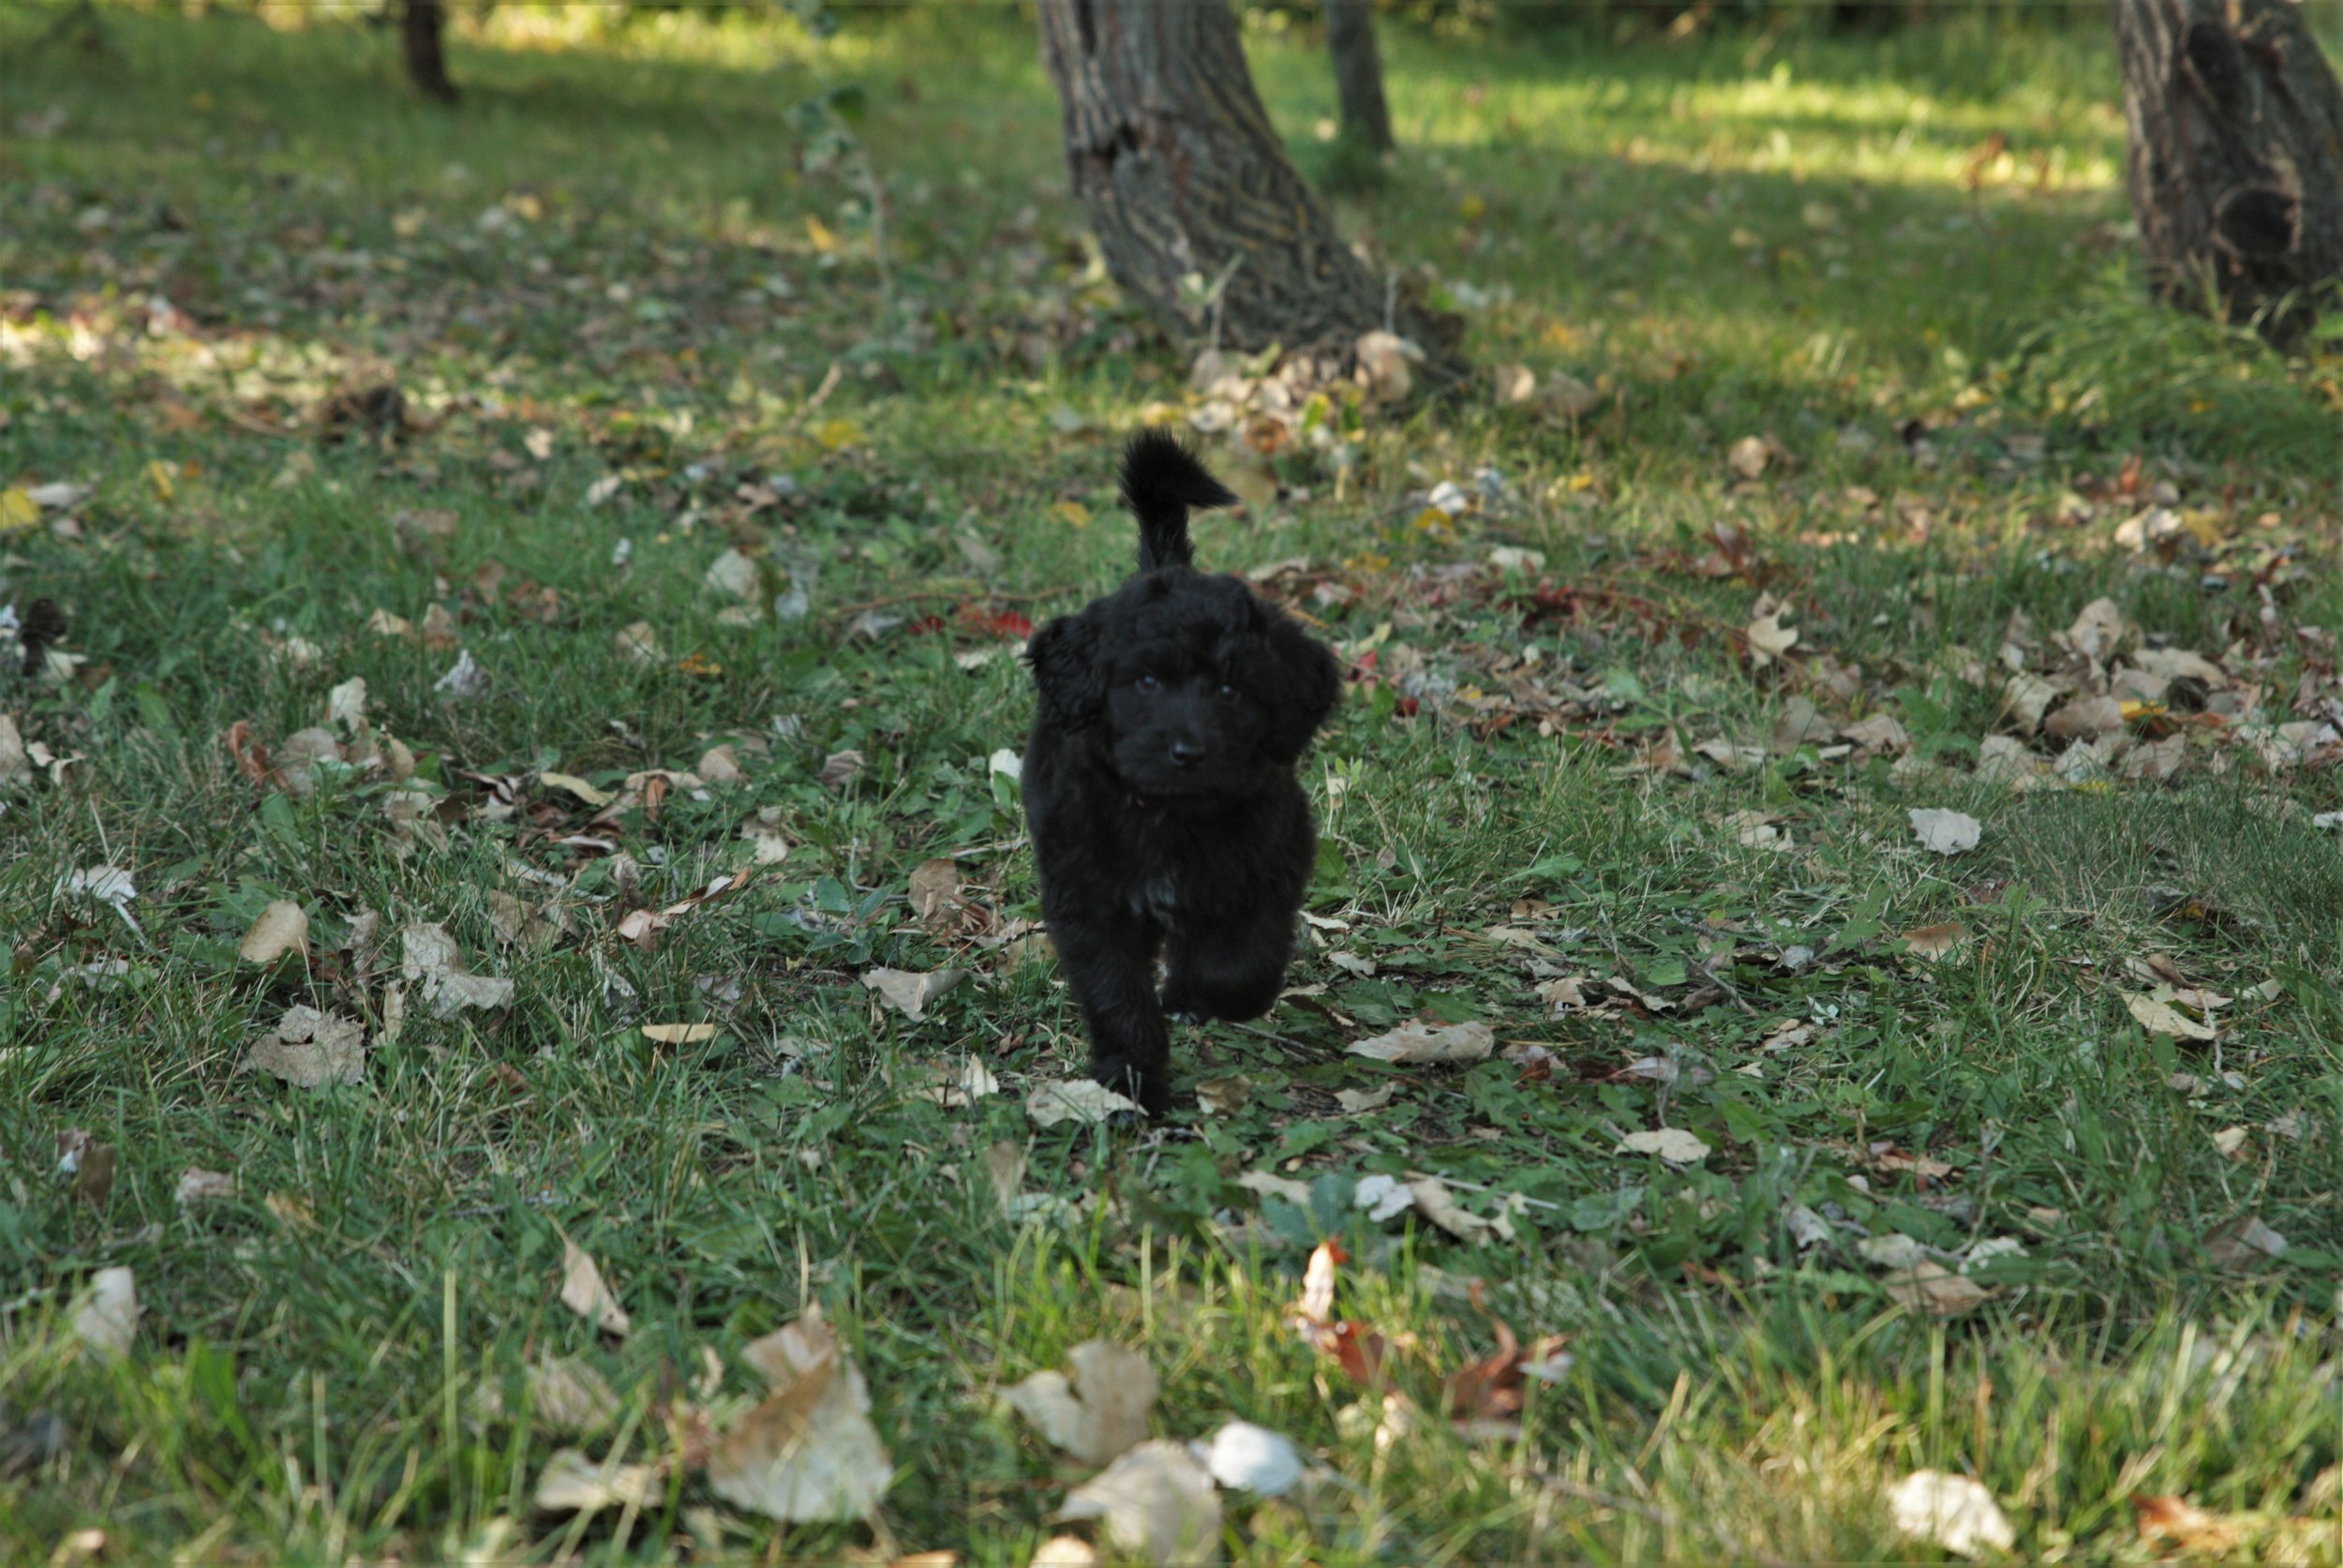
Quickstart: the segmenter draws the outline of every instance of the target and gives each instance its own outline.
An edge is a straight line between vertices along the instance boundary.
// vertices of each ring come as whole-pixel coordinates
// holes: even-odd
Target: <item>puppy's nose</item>
[[[1171,757],[1175,766],[1186,769],[1191,767],[1203,758],[1206,754],[1205,748],[1202,744],[1187,739],[1177,739],[1172,742],[1170,749]]]

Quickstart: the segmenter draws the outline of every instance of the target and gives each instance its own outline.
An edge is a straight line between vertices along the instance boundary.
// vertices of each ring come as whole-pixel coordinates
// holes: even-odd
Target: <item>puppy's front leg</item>
[[[1064,972],[1084,1014],[1090,1041],[1091,1075],[1097,1082],[1131,1098],[1151,1116],[1160,1116],[1171,1109],[1168,1028],[1154,989],[1152,971],[1158,934],[1152,922],[1125,918],[1097,920],[1051,918],[1050,925]]]

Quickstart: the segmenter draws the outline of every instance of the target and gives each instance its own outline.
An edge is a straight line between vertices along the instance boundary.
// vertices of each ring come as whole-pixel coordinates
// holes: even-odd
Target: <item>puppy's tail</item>
[[[1189,507],[1217,507],[1235,504],[1240,499],[1216,479],[1171,430],[1149,426],[1134,436],[1126,449],[1119,474],[1121,496],[1140,524],[1139,570],[1145,572],[1171,565],[1188,565],[1193,560],[1193,548],[1187,528]]]

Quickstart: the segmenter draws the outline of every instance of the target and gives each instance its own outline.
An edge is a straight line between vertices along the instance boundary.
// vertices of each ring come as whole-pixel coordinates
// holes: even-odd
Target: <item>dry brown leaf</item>
[[[1763,437],[1752,435],[1741,438],[1733,443],[1727,454],[1728,465],[1735,475],[1743,481],[1754,481],[1764,474],[1770,463],[1772,455],[1771,444]]]
[[[817,775],[817,781],[828,788],[843,789],[859,775],[865,765],[865,756],[860,751],[848,749],[828,754]]]
[[[317,1089],[330,1083],[355,1083],[365,1081],[365,1026],[355,1022],[301,1005],[289,1008],[274,1030],[251,1046],[238,1071],[263,1070],[300,1088]]]
[[[2256,1216],[2246,1214],[2217,1228],[2206,1236],[2207,1256],[2218,1266],[2229,1267],[2277,1258],[2285,1252],[2289,1244],[2286,1237],[2266,1225]]]
[[[1888,1277],[1882,1283],[1890,1298],[1910,1309],[1939,1318],[1949,1318],[1966,1313],[1992,1297],[1992,1292],[1931,1261],[1922,1261],[1910,1268]]]
[[[875,1507],[892,1481],[893,1462],[868,1416],[870,1399],[864,1380],[827,1322],[812,1314],[744,1347],[741,1359],[770,1380],[775,1391],[715,1439],[707,1470],[711,1489],[727,1502],[787,1522],[860,1520]]]
[[[923,1022],[928,1005],[969,978],[971,971],[954,968],[921,973],[882,967],[866,971],[861,977],[862,985],[877,993],[912,1023]]]
[[[1753,664],[1762,668],[1787,653],[1798,641],[1799,634],[1796,629],[1783,626],[1780,620],[1788,610],[1768,595],[1762,598],[1744,632]]]
[[[563,1277],[560,1293],[562,1304],[599,1330],[622,1338],[631,1329],[631,1318],[606,1285],[593,1258],[564,1235]]]
[[[1424,1064],[1479,1061],[1491,1055],[1496,1040],[1489,1025],[1476,1022],[1442,1025],[1418,1019],[1410,1021],[1384,1034],[1352,1043],[1347,1053],[1394,1064]]]
[[[714,1038],[721,1030],[721,1025],[711,1023],[680,1023],[641,1025],[640,1032],[644,1038],[657,1043],[675,1045],[700,1043]]]
[[[1978,1555],[1980,1547],[2005,1553],[2014,1548],[2016,1536],[1992,1493],[1971,1478],[1926,1470],[1904,1477],[1887,1496],[1891,1520],[1900,1532],[1965,1557]]]
[[[1052,1443],[1091,1466],[1104,1465],[1147,1438],[1148,1418],[1158,1391],[1157,1376],[1144,1355],[1131,1349],[1101,1340],[1089,1340],[1067,1352],[1071,1376],[1052,1370],[1038,1371],[1005,1392],[1005,1399]]]
[[[127,1354],[131,1347],[142,1309],[138,1302],[133,1271],[127,1267],[108,1267],[93,1273],[87,1293],[75,1307],[72,1321],[75,1336],[104,1360],[116,1360]]]
[[[564,1447],[549,1456],[539,1478],[533,1499],[536,1508],[550,1512],[593,1513],[611,1508],[630,1508],[639,1511],[656,1508],[665,1498],[665,1471],[663,1464],[622,1464],[612,1458],[598,1464],[575,1448]]]
[[[553,1358],[530,1369],[528,1384],[532,1417],[541,1427],[565,1434],[585,1434],[604,1426],[618,1411],[619,1399],[600,1372],[581,1358],[573,1356]]]
[[[1410,1178],[1405,1186],[1414,1210],[1455,1239],[1473,1245],[1483,1243],[1496,1227],[1496,1222],[1464,1210],[1456,1202],[1444,1184],[1436,1177]]]
[[[307,952],[308,918],[301,904],[291,901],[276,901],[269,903],[244,935],[239,946],[239,956],[246,963],[268,964],[291,951]]]
[[[1664,1127],[1630,1133],[1621,1138],[1614,1152],[1647,1155],[1656,1155],[1668,1163],[1681,1165],[1694,1164],[1706,1158],[1711,1148],[1695,1135],[1682,1128]]]
[[[2185,1551],[2221,1555],[2234,1550],[2244,1538],[2242,1531],[2178,1496],[2142,1494],[2130,1498],[2142,1541],[2153,1547],[2169,1543]]]
[[[402,928],[402,976],[409,983],[418,983],[436,1018],[448,1019],[466,1008],[497,1009],[512,1005],[515,988],[512,979],[474,976],[464,968],[456,943],[441,925],[435,923],[411,923]]]
[[[2208,1024],[2190,1019],[2169,1003],[2151,995],[2137,993],[2126,993],[2126,1006],[2132,1016],[2148,1033],[2172,1036],[2180,1038],[2209,1041],[2216,1038],[2216,1030]]]
[[[1181,1442],[1158,1440],[1140,1444],[1118,1458],[1106,1471],[1071,1492],[1057,1517],[1067,1520],[1099,1518],[1111,1546],[1157,1565],[1202,1564],[1217,1557],[1222,1508],[1211,1476]]]
[[[1940,855],[1952,856],[1976,848],[1981,835],[1981,824],[1975,818],[1958,811],[1935,808],[1913,808],[1906,813],[1916,837],[1922,846]]]
[[[2121,730],[2124,726],[2121,702],[2112,695],[2077,696],[2051,712],[2042,724],[2043,731],[2052,739],[2064,741],[2093,739]]]
[[[921,862],[912,873],[909,879],[909,903],[915,918],[930,932],[948,928],[958,908],[959,866],[948,858],[933,858]]]
[[[1966,927],[1956,922],[1911,928],[1901,934],[1914,955],[1929,959],[1941,958],[1957,949],[1971,934]]]
[[[1276,1196],[1306,1210],[1310,1201],[1310,1190],[1306,1184],[1265,1171],[1248,1172],[1236,1179],[1236,1185],[1263,1196]]]
[[[176,1187],[174,1200],[177,1206],[187,1208],[201,1203],[231,1199],[236,1195],[238,1183],[232,1174],[191,1167],[184,1171]]]
[[[1197,1085],[1198,1106],[1207,1115],[1231,1115],[1243,1109],[1249,1099],[1253,1085],[1252,1080],[1243,1075],[1200,1081]]]
[[[1002,1140],[989,1146],[982,1158],[989,1186],[1004,1212],[1010,1210],[1022,1194],[1023,1178],[1028,1158],[1025,1149],[1020,1144]]]
[[[1098,1125],[1123,1113],[1136,1113],[1140,1108],[1127,1097],[1087,1079],[1070,1079],[1041,1084],[1027,1095],[1024,1104],[1028,1116],[1038,1126],[1049,1127],[1070,1121],[1082,1125]]]

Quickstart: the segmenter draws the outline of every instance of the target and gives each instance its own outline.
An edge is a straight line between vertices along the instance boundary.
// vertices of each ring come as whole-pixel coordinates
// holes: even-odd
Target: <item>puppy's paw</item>
[[[1172,1108],[1169,1076],[1159,1069],[1151,1072],[1127,1060],[1111,1059],[1093,1063],[1091,1076],[1097,1083],[1134,1101],[1139,1112],[1117,1112],[1112,1119],[1117,1126],[1137,1122],[1142,1115],[1148,1118],[1162,1117]]]

